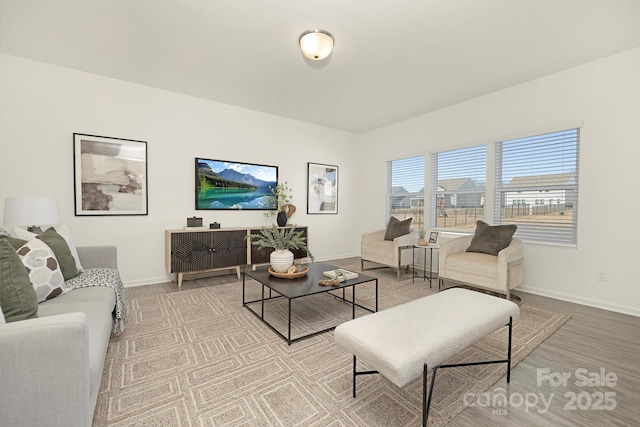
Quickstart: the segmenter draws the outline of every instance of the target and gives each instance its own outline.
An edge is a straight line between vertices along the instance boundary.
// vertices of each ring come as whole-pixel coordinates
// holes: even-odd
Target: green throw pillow
[[[505,225],[491,226],[479,219],[476,223],[476,228],[475,233],[470,245],[465,252],[473,252],[484,253],[497,256],[499,252],[509,245],[517,229],[517,225]]]
[[[21,239],[8,236],[0,236],[0,239],[7,241],[15,250],[17,250],[24,245],[28,241]]]
[[[398,237],[404,235],[409,234],[410,230],[410,226],[412,218],[401,221],[396,218],[392,216],[389,221],[386,231],[385,236],[385,240],[393,240]]]
[[[26,270],[15,250],[5,239],[0,239],[0,306],[4,315],[6,323],[37,317],[38,306],[36,293],[30,281]]]
[[[52,226],[37,237],[49,246],[54,253],[59,265],[65,281],[77,276],[79,272],[76,265],[76,262],[66,241]]]

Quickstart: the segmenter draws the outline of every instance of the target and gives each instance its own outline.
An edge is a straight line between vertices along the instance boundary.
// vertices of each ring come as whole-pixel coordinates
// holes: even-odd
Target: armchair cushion
[[[462,272],[460,273],[467,272],[472,275],[485,277],[494,282],[497,280],[497,262],[495,256],[482,253],[467,253],[463,252],[449,255],[447,259],[447,268],[453,271]]]
[[[394,240],[396,238],[410,233],[410,226],[412,218],[401,221],[396,218],[392,216],[389,221],[386,231],[384,239],[390,241]]]
[[[516,231],[517,227],[516,225],[504,225],[492,226],[480,220],[476,221],[476,230],[470,245],[466,250],[468,252],[475,252],[488,254],[497,256],[500,251],[507,247]]]

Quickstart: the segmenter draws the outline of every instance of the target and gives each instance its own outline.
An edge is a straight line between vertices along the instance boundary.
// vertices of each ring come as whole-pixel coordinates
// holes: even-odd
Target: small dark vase
[[[279,211],[277,215],[277,223],[280,227],[284,227],[287,223],[287,213],[283,211]]]

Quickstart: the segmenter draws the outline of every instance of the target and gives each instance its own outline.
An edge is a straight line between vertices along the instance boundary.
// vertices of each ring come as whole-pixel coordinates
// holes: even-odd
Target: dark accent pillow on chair
[[[410,230],[410,226],[412,218],[401,221],[396,218],[392,216],[389,221],[386,231],[385,236],[385,240],[393,240],[397,237],[404,235],[409,234]]]
[[[505,225],[491,226],[479,219],[476,223],[476,228],[475,233],[470,245],[465,252],[475,252],[484,253],[497,256],[499,252],[509,245],[516,231],[517,227],[516,225]]]

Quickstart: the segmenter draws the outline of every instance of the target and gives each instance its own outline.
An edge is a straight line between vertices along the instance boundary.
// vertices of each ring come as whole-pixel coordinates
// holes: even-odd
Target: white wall
[[[583,122],[580,147],[578,241],[577,248],[527,244],[525,251],[525,277],[523,290],[609,309],[640,315],[640,281],[638,272],[640,195],[637,184],[640,150],[640,48],[549,76],[361,135],[359,152],[367,154],[367,160],[361,164],[360,178],[362,187],[370,189],[373,194],[362,201],[362,209],[372,213],[360,222],[360,231],[383,227],[384,167],[386,160],[486,142],[491,138],[506,135],[550,130],[565,123]],[[596,267],[608,272],[608,282],[595,281]]]
[[[357,178],[356,135],[323,127],[217,103],[2,54],[0,58],[0,213],[4,208],[4,195],[57,195],[63,222],[69,226],[78,245],[112,244],[118,247],[120,271],[127,286],[159,282],[169,280],[164,264],[164,229],[183,228],[189,216],[202,216],[205,224],[218,220],[223,227],[242,226],[269,226],[275,219],[263,217],[262,212],[195,211],[194,206],[194,160],[196,156],[227,160],[252,162],[279,166],[279,179],[293,186],[294,203],[298,209],[289,222],[309,226],[310,249],[318,259],[359,255],[359,236],[350,223],[357,208],[355,199]],[[148,141],[149,216],[74,217],[72,136],[73,132]],[[307,165],[308,161],[339,166],[339,215],[306,215],[306,191]]]
[[[344,132],[10,56],[0,54],[0,213],[6,195],[58,195],[63,222],[70,226],[79,245],[112,244],[118,246],[120,269],[127,285],[162,282],[170,277],[164,270],[164,229],[183,227],[188,216],[203,216],[205,224],[218,220],[224,227],[266,225],[271,223],[257,212],[194,211],[193,160],[195,156],[279,165],[281,178],[293,185],[297,211],[291,222],[309,226],[311,249],[320,260],[358,255],[360,233],[384,227],[384,192],[385,160],[485,142],[490,138],[506,134],[545,130],[564,123],[584,122],[581,135],[580,172],[580,211],[577,249],[527,244],[524,290],[640,315],[640,293],[636,269],[639,238],[634,213],[640,212],[636,172],[640,149],[640,49],[636,49],[358,136]],[[73,209],[73,184],[72,133],[78,132],[148,141],[149,161],[149,215],[138,217],[75,217]],[[306,215],[306,163],[310,161],[340,166],[339,215]],[[628,215],[617,215],[609,202],[625,200]],[[607,269],[608,281],[604,283],[595,280],[595,268]]]

